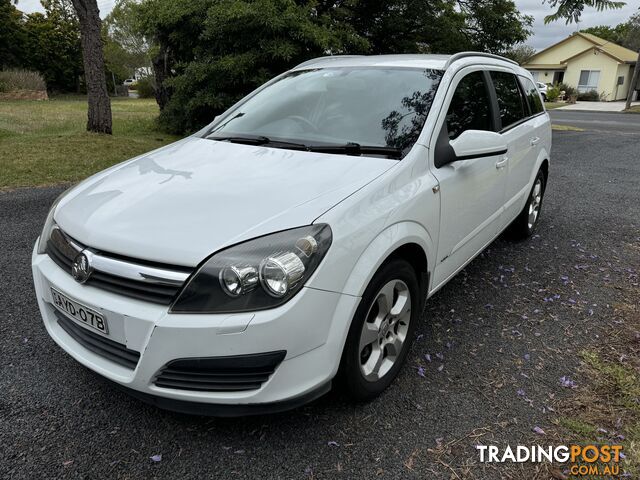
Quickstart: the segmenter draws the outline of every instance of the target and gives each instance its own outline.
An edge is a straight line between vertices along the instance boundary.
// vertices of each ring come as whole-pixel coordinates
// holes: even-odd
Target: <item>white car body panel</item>
[[[175,265],[196,266],[206,257],[223,247],[266,234],[307,224],[340,201],[396,164],[395,160],[300,152],[257,146],[239,145],[192,137],[141,157],[75,188],[61,201],[54,215],[55,220],[67,234],[86,245],[125,256]],[[270,186],[258,196],[256,192],[265,185]]]
[[[112,381],[142,393],[169,399],[226,405],[265,404],[298,398],[331,381],[337,371],[350,324],[365,289],[380,266],[400,247],[414,245],[424,254],[428,270],[427,297],[439,289],[502,232],[524,207],[538,170],[548,161],[551,147],[550,119],[544,111],[497,135],[508,153],[461,160],[436,168],[434,148],[456,85],[466,73],[477,70],[503,70],[533,80],[528,71],[495,57],[463,56],[450,63],[450,56],[427,55],[403,56],[394,55],[374,57],[331,57],[310,61],[293,69],[352,66],[446,68],[418,141],[401,161],[367,156],[332,155],[199,139],[200,133],[98,173],[70,190],[56,206],[52,217],[66,234],[89,247],[129,258],[193,268],[221,249],[263,235],[315,223],[329,224],[333,242],[320,265],[293,299],[273,309],[229,314],[170,314],[168,306],[148,303],[77,282],[50,258],[34,249],[32,264],[38,302],[48,333],[61,347],[81,363]],[[286,357],[271,378],[258,389],[240,392],[202,392],[157,387],[152,381],[161,367],[178,358],[244,355],[286,349]],[[113,339],[142,354],[135,370],[122,367],[81,346],[58,325],[51,302],[51,285],[70,298],[106,315]],[[495,143],[486,135],[477,135],[469,151],[490,152]],[[224,121],[241,105],[275,79],[237,103],[206,128]]]

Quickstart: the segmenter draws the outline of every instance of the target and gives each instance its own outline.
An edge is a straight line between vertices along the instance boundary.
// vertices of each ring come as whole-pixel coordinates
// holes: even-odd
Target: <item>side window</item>
[[[527,98],[529,107],[533,116],[544,111],[542,101],[540,97],[539,92],[535,84],[529,79],[525,77],[520,76],[520,79]]]
[[[526,107],[515,75],[511,73],[492,71],[490,74],[495,88],[499,109],[500,116],[503,129],[512,125],[527,117]]]
[[[462,133],[467,130],[492,130],[490,103],[489,97],[484,79],[483,73],[479,71],[467,75],[458,83],[447,112],[446,121],[449,139],[455,139]]]

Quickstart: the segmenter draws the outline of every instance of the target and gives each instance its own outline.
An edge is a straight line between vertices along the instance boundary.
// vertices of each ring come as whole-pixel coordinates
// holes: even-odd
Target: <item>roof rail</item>
[[[305,66],[316,63],[319,61],[334,60],[349,58],[355,58],[362,57],[362,55],[331,55],[327,56],[319,57],[311,59],[299,64],[293,68],[297,68]]]
[[[467,51],[465,52],[461,52],[454,54],[449,58],[444,67],[445,71],[453,62],[466,57],[478,56],[496,59],[508,62],[519,66],[518,62],[515,61],[502,56],[481,52]]]

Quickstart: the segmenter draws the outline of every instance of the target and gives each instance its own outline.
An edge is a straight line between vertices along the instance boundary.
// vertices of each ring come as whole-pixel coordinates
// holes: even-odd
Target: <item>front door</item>
[[[456,161],[432,170],[439,183],[441,199],[441,216],[437,255],[432,286],[437,288],[489,243],[499,232],[505,191],[508,162],[506,155],[493,155]],[[496,131],[496,121],[491,106],[491,96],[485,72],[469,68],[461,71],[451,84],[445,103],[448,107],[445,118],[440,118],[436,128],[440,131],[439,142],[449,142],[467,130],[481,130]],[[439,148],[432,148],[436,153]]]

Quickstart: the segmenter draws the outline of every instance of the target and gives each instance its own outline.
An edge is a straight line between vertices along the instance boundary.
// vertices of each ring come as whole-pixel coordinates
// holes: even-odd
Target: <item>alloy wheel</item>
[[[380,379],[389,372],[400,356],[403,345],[407,337],[411,315],[411,296],[410,291],[406,283],[397,279],[385,284],[376,295],[374,300],[370,306],[361,332],[359,345],[360,363],[360,370],[366,380],[372,382]]]
[[[531,231],[533,229],[538,219],[539,214],[542,200],[542,179],[538,178],[534,186],[531,198],[529,203],[528,216],[528,227]]]

